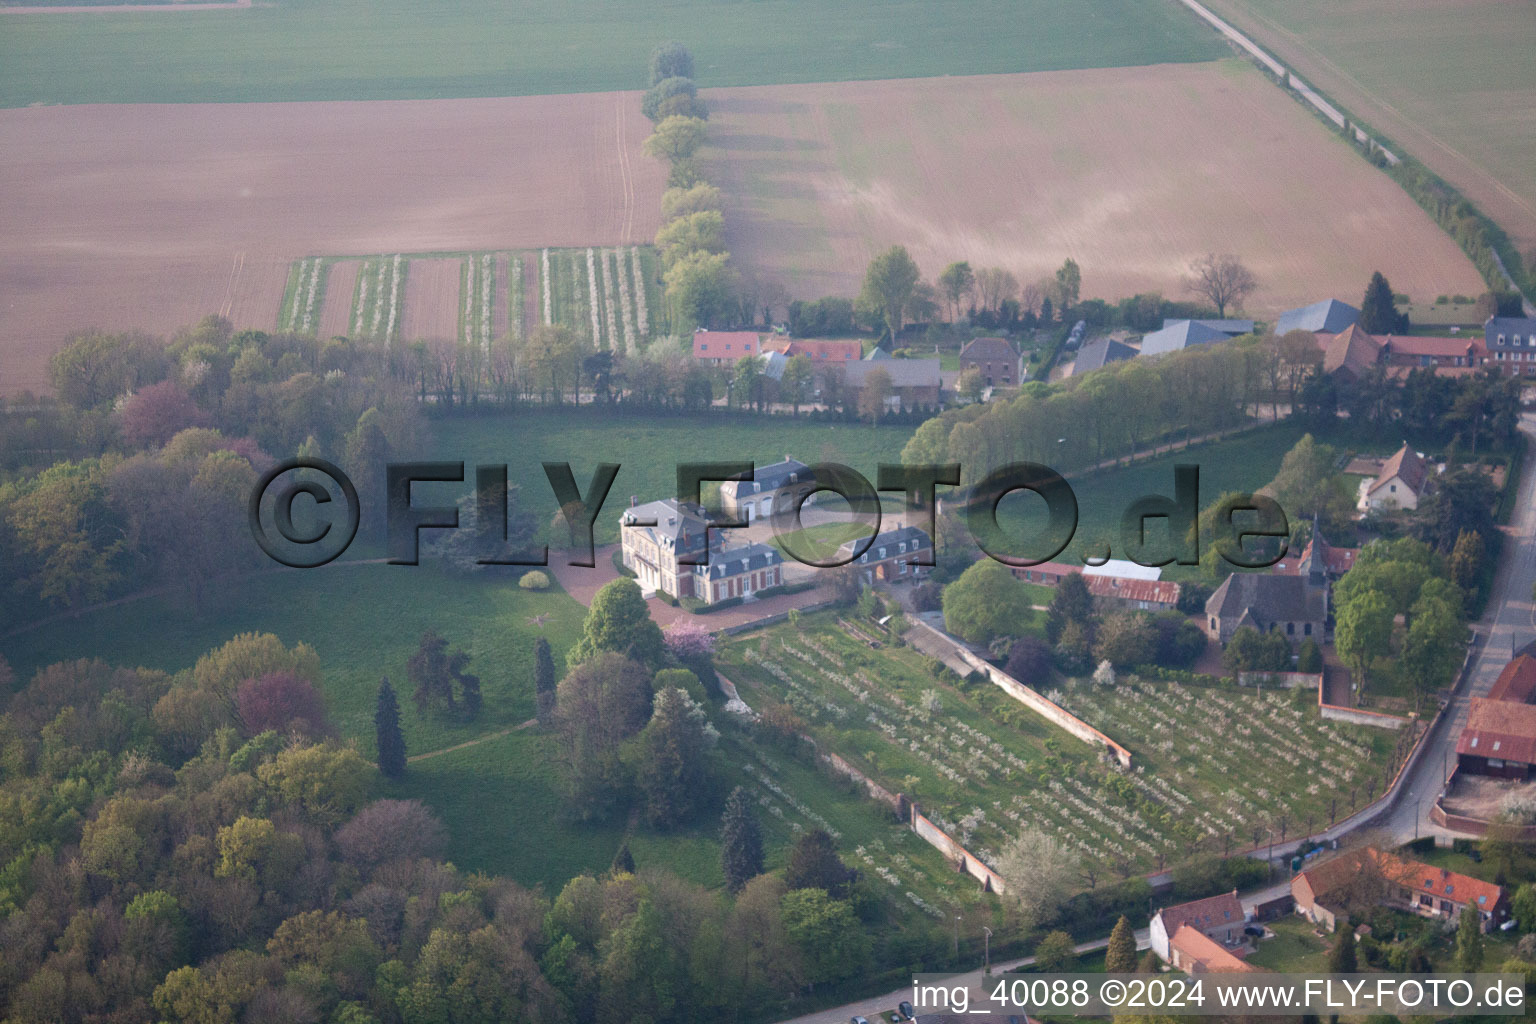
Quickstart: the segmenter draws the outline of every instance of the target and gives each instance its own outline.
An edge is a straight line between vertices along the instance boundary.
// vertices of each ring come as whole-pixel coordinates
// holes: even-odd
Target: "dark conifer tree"
[[[635,863],[627,842],[622,843],[610,866],[610,873],[615,875],[623,873],[633,874],[636,869]]]
[[[398,702],[394,691],[388,679],[384,677],[378,691],[375,719],[378,762],[381,773],[392,780],[403,777],[406,767],[406,747],[400,723]]]
[[[751,806],[750,798],[744,789],[738,786],[730,793],[722,820],[722,865],[728,889],[732,893],[738,892],[753,878],[764,871],[764,855],[761,831]]]
[[[547,639],[541,636],[535,640],[535,685],[537,716],[540,724],[547,725],[551,722],[555,708],[557,687],[551,649]]]

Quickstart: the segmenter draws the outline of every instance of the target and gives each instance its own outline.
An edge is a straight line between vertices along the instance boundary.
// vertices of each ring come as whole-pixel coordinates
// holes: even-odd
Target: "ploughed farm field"
[[[1536,245],[1536,61],[1536,18],[1525,0],[1474,0],[1449,4],[1440,0],[1212,0],[1211,6],[1398,147],[1456,186],[1517,241],[1523,253]]]
[[[1260,280],[1247,310],[1262,317],[1327,296],[1354,297],[1375,269],[1386,274],[1396,290],[1417,297],[1482,291],[1481,277],[1460,250],[1405,193],[1243,60],[934,79],[705,90],[712,109],[709,173],[726,191],[728,243],[736,258],[799,295],[856,294],[869,258],[892,243],[906,245],[930,279],[952,260],[1006,267],[1026,281],[1048,274],[1069,255],[1082,266],[1083,294],[1114,299],[1146,290],[1184,298],[1189,261],[1208,252],[1235,252]]]
[[[523,249],[521,268],[536,281],[539,247],[582,247],[580,261],[555,267],[591,293],[584,248],[600,246],[607,259],[592,266],[600,289],[606,272],[619,289],[617,253],[650,241],[659,225],[663,167],[639,152],[650,125],[640,114],[638,93],[436,102],[95,106],[0,110],[0,178],[8,183],[0,208],[0,392],[45,389],[47,358],[73,330],[139,328],[163,335],[217,312],[241,327],[315,329],[351,321],[349,333],[376,336],[387,328],[382,260],[402,254],[481,254],[472,270],[477,293],[488,283],[499,299],[509,295],[509,253]],[[462,324],[464,293],[450,287],[459,271],[452,269],[417,301],[435,305],[426,327]],[[506,332],[507,303],[500,301],[467,309],[476,322],[494,304],[496,336]],[[307,305],[295,307],[295,262],[308,260]],[[361,305],[329,311],[323,302],[327,281],[343,299],[359,294]],[[372,256],[373,266],[329,270],[341,258]],[[395,303],[409,309],[408,274]],[[527,289],[534,301],[515,304],[537,314],[537,288]],[[408,313],[395,332],[416,326]]]

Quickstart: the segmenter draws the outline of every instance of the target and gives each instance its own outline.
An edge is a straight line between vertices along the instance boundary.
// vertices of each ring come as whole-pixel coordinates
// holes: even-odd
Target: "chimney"
[[[631,495],[630,500],[630,507],[637,507],[639,503],[637,495]]]

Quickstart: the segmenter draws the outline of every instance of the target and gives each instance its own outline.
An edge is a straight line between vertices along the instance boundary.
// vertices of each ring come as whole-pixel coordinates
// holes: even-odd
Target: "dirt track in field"
[[[1147,290],[1188,298],[1184,283],[1190,261],[1207,252],[1235,252],[1252,268],[1261,285],[1247,306],[1260,317],[1330,295],[1356,303],[1373,269],[1383,270],[1396,290],[1430,302],[1438,294],[1479,293],[1481,278],[1459,249],[1404,193],[1245,63],[1226,62],[1010,75],[711,90],[710,175],[726,190],[728,244],[736,260],[803,297],[857,294],[868,259],[890,244],[906,244],[930,280],[951,260],[1006,267],[1027,283],[1049,274],[1069,255],[1082,266],[1082,295],[1114,299]]]
[[[239,327],[274,328],[290,261],[308,256],[647,243],[657,230],[664,169],[638,151],[650,124],[638,115],[638,93],[519,98],[355,103],[73,106],[0,110],[0,392],[45,388],[47,358],[70,332],[88,327],[145,329],[165,335],[212,312],[225,311]]]

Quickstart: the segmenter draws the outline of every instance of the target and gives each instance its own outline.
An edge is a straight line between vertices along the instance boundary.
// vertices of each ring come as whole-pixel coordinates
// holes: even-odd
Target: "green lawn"
[[[555,0],[459,0],[430,4],[401,0],[278,0],[237,11],[7,15],[0,36],[0,104],[393,99],[549,94],[642,88],[651,46],[672,37],[686,43],[696,56],[696,79],[706,87],[1126,66],[1216,59],[1227,52],[1214,35],[1179,5],[1162,0],[977,0],[962,10],[937,2],[861,0],[832,4],[798,0],[722,3],[705,0],[605,0],[576,4]]]
[[[1246,958],[1248,963],[1276,972],[1301,973],[1320,973],[1326,971],[1329,941],[1316,935],[1317,926],[1300,917],[1288,916],[1265,924],[1276,933],[1273,937],[1262,940],[1253,954]]]
[[[621,468],[597,521],[597,543],[617,541],[619,516],[632,495],[645,502],[676,493],[676,464],[684,462],[752,460],[759,466],[779,461],[787,454],[808,463],[832,461],[848,464],[873,482],[880,462],[896,462],[913,428],[821,423],[781,418],[611,416],[572,410],[568,412],[537,412],[506,416],[452,418],[436,422],[431,457],[466,461],[468,476],[476,463],[508,464],[510,481],[518,483],[542,525],[556,513],[557,506],[539,463],[568,461],[584,494],[598,462],[618,462]],[[429,501],[461,491],[455,484],[417,487],[418,500]]]
[[[1119,546],[1120,522],[1126,508],[1141,496],[1151,494],[1173,495],[1173,466],[1192,463],[1200,468],[1200,507],[1213,502],[1225,491],[1255,491],[1273,478],[1285,454],[1305,432],[1304,428],[1284,422],[1274,426],[1265,426],[1216,442],[1087,475],[1073,476],[1069,480],[1076,498],[1079,518],[1075,536],[1056,560],[1076,564],[1083,562],[1083,554],[1108,545],[1116,557],[1125,557],[1112,549]],[[999,508],[999,518],[1009,536],[1027,537],[1045,527],[1044,501],[1024,491],[1005,498]],[[1199,567],[1164,566],[1164,577],[1176,580],[1199,577]],[[1149,523],[1149,538],[1157,538],[1160,527],[1156,520]]]
[[[321,657],[328,710],[337,728],[371,758],[374,745],[372,718],[380,677],[389,676],[402,697],[402,717],[409,752],[413,754],[448,746],[525,720],[533,715],[532,644],[540,633],[550,639],[558,666],[578,635],[585,610],[558,588],[538,593],[520,590],[511,575],[453,576],[424,564],[416,567],[341,562],[323,569],[272,571],[249,577],[193,607],[178,598],[158,597],[132,601],[32,630],[0,642],[19,678],[27,678],[38,667],[69,658],[98,657],[113,663],[176,670],[190,667],[200,655],[244,631],[272,632],[289,644],[309,642]],[[427,628],[434,628],[473,658],[469,669],[481,678],[486,710],[477,722],[461,723],[419,717],[409,699],[406,662]],[[540,614],[548,617],[542,628],[529,621]]]

